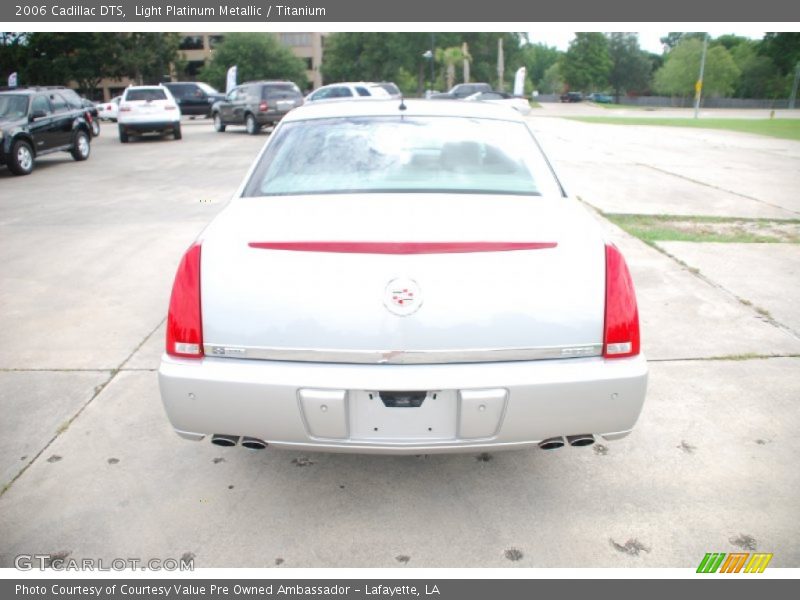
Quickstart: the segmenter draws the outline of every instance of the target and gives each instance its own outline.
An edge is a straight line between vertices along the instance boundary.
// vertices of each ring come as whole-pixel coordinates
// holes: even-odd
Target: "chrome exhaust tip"
[[[555,437],[553,438],[549,438],[542,441],[538,444],[541,449],[546,450],[552,450],[564,447],[564,441],[562,437]]]
[[[243,437],[241,441],[241,446],[245,447],[250,449],[261,450],[267,447],[268,443],[258,438],[248,437]]]
[[[579,447],[588,446],[594,444],[595,442],[593,435],[589,434],[580,434],[578,435],[567,436],[567,440],[570,445],[574,447]]]
[[[214,434],[212,437],[211,442],[216,445],[220,446],[227,447],[235,446],[239,440],[239,436],[228,435],[224,434]]]

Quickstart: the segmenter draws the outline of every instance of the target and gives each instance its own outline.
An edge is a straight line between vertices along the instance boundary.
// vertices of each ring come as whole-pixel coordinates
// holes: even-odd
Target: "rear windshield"
[[[283,124],[275,133],[245,189],[245,196],[388,192],[442,192],[538,195],[559,193],[558,185],[526,124],[508,121],[451,117],[353,117],[289,122]]]
[[[23,117],[27,114],[28,104],[28,97],[23,95],[0,95],[0,117],[5,118],[19,118]]]
[[[128,101],[145,101],[166,100],[167,98],[165,91],[159,88],[151,88],[147,89],[132,89],[128,90],[124,100]]]
[[[295,98],[302,95],[299,89],[295,84],[288,83],[286,84],[270,84],[269,86],[265,86],[262,91],[262,99],[268,100],[271,99],[280,99]]]

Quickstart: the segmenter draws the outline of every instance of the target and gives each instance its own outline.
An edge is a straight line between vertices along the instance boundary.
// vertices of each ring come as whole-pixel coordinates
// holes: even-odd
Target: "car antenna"
[[[404,98],[402,94],[401,97],[401,101],[399,107],[398,107],[400,111],[404,111],[407,110],[407,107],[404,102]]]

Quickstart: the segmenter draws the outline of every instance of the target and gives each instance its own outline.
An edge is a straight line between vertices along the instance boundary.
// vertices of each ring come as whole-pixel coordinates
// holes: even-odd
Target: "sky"
[[[567,49],[570,41],[575,37],[573,32],[555,30],[544,32],[529,32],[531,43],[543,43],[554,46],[563,51]],[[726,27],[709,27],[697,29],[686,29],[693,31],[707,31],[713,37],[731,33],[754,39],[762,39],[764,32],[745,28],[742,24],[736,23]],[[668,31],[651,29],[639,32],[640,45],[645,51],[661,54],[662,50],[661,37],[667,35]],[[671,29],[674,31],[682,29]]]

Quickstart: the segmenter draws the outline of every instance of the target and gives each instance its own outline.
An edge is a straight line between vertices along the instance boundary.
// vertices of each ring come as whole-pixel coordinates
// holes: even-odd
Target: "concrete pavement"
[[[196,558],[196,566],[421,567],[565,566],[580,567],[694,567],[707,551],[756,550],[775,553],[771,567],[800,565],[800,476],[797,471],[800,338],[735,298],[753,288],[730,290],[606,224],[630,262],[639,295],[645,350],[652,363],[649,393],[640,422],[629,439],[582,449],[423,457],[350,456],[220,447],[181,440],[171,431],[159,400],[155,371],[163,342],[163,322],[170,282],[181,251],[224,203],[266,137],[214,133],[207,121],[186,122],[183,140],[120,145],[106,126],[86,164],[50,158],[28,178],[13,178],[0,170],[0,329],[11,342],[0,349],[0,407],[14,418],[0,420],[3,484],[14,480],[0,496],[0,566],[11,566],[17,553],[64,553],[71,557]],[[658,145],[642,130],[605,137],[606,154],[596,154],[602,136],[588,131],[589,126],[555,119],[540,127],[559,170],[571,170],[574,186],[592,190],[598,173],[581,168],[599,155],[618,180],[622,207],[636,213],[644,202],[637,193],[636,162],[671,171],[679,145],[687,157],[703,155],[703,141],[667,129]],[[763,146],[735,133],[731,147],[718,149],[725,161],[765,161]],[[747,168],[728,184],[719,210],[738,208],[737,194],[762,175]],[[776,167],[776,190],[790,186],[800,150],[796,143]],[[666,183],[652,188],[651,201],[674,206],[674,191]],[[792,215],[793,203],[777,193],[772,209]],[[742,203],[748,211],[766,210],[766,196]],[[681,200],[684,209],[702,215],[703,207]],[[785,358],[747,359],[751,354]]]

